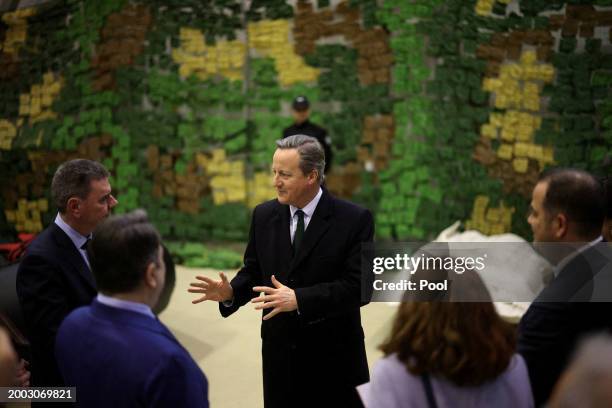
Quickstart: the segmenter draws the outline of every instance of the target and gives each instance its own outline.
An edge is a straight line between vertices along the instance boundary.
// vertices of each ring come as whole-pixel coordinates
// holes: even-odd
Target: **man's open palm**
[[[187,292],[193,293],[204,294],[200,298],[193,300],[192,303],[195,304],[208,300],[221,302],[231,300],[233,297],[233,290],[226,276],[223,272],[219,272],[221,280],[216,280],[203,276],[196,276],[197,282],[190,283],[190,287]]]

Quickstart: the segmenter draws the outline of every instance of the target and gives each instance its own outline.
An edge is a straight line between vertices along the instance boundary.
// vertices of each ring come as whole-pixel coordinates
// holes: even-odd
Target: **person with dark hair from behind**
[[[612,336],[600,334],[584,341],[573,360],[556,385],[549,404],[548,408],[572,408],[576,407],[587,408],[602,408],[612,406]]]
[[[31,345],[32,359],[31,364],[32,386],[59,386],[63,384],[54,357],[54,343],[57,330],[62,321],[71,311],[80,306],[90,304],[96,293],[96,285],[90,269],[86,249],[92,233],[97,224],[108,216],[118,201],[112,196],[108,170],[101,164],[87,159],[74,159],[59,166],[53,177],[51,188],[53,200],[59,211],[55,219],[30,245],[19,267],[16,284],[16,288],[26,327],[26,333]]]
[[[604,202],[601,184],[590,174],[581,170],[560,168],[543,173],[533,190],[528,220],[533,232],[534,247],[554,264],[553,279],[541,292],[530,306],[519,324],[518,350],[525,359],[528,367],[534,398],[537,406],[544,404],[548,399],[554,385],[565,367],[579,340],[586,334],[612,328],[612,303],[588,303],[593,299],[594,287],[593,282],[605,273],[610,260],[609,251],[606,244],[599,244],[602,240],[601,234],[604,215]]]
[[[333,153],[331,145],[331,140],[327,133],[327,130],[320,126],[310,121],[310,103],[306,96],[297,96],[292,103],[292,114],[295,122],[290,126],[284,129],[283,134],[283,139],[295,135],[305,135],[313,137],[320,143],[324,150],[325,158],[325,164],[324,173],[327,174],[331,167],[333,157]]]
[[[76,309],[64,320],[58,332],[56,343],[56,356],[60,371],[67,385],[76,387],[77,405],[84,407],[125,407],[132,406],[155,407],[208,407],[208,387],[206,377],[188,353],[165,326],[155,317],[151,309],[157,302],[164,286],[165,270],[160,236],[143,211],[138,210],[128,214],[110,217],[97,227],[88,250],[93,270],[100,292],[91,305]]]
[[[357,387],[366,408],[477,407],[506,407],[510,408],[533,407],[533,403],[526,365],[521,356],[515,353],[515,329],[497,314],[488,292],[477,273],[467,271],[450,279],[448,291],[434,291],[416,294],[407,292],[396,313],[390,335],[380,347],[385,356],[374,365],[371,382]],[[439,271],[434,271],[437,279],[441,277]],[[433,275],[427,271],[429,282]]]

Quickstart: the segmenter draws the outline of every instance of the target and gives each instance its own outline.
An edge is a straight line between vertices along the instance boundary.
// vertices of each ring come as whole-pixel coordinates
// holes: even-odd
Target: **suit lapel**
[[[271,227],[274,237],[273,236],[274,247],[278,252],[274,257],[277,264],[275,270],[278,271],[279,276],[276,277],[280,279],[288,276],[292,255],[291,239],[289,223],[290,213],[288,205],[283,205],[279,203],[277,207],[275,216],[271,220]]]
[[[74,244],[62,229],[53,222],[51,226],[54,237],[57,243],[64,251],[66,261],[70,263],[80,274],[81,276],[88,284],[92,289],[97,290],[93,274],[82,257],[79,251]]]
[[[333,203],[331,198],[324,188],[323,193],[312,217],[305,231],[301,245],[291,264],[290,271],[291,272],[307,257],[331,225],[330,217],[333,209]]]

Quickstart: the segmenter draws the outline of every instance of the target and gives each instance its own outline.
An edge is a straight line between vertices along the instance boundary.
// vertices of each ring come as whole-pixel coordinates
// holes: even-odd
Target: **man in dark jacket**
[[[533,191],[528,221],[533,231],[534,246],[555,265],[554,277],[550,284],[542,290],[520,321],[519,327],[518,350],[527,364],[536,406],[544,404],[548,399],[554,386],[575,350],[579,340],[587,334],[612,329],[611,288],[596,283],[608,281],[611,256],[607,244],[602,242],[601,231],[604,214],[603,194],[597,180],[585,171],[569,169],[556,169],[542,175]],[[605,301],[594,302],[595,297]]]
[[[256,206],[253,213],[249,240],[244,259],[244,266],[230,283],[223,273],[220,281],[198,276],[199,282],[193,283],[190,292],[204,294],[193,303],[209,300],[218,301],[221,314],[226,318],[250,301],[264,311],[261,330],[265,408],[308,407],[361,407],[355,387],[368,381],[369,376],[359,307],[368,302],[371,291],[365,290],[362,298],[361,244],[372,241],[374,230],[373,218],[369,210],[331,196],[321,185],[323,181],[323,149],[313,137],[297,135],[278,141],[272,167],[278,198]],[[369,282],[370,275],[365,275],[363,280]]]
[[[56,333],[62,321],[70,312],[78,307],[90,304],[97,292],[95,281],[90,268],[86,250],[94,228],[111,213],[111,209],[118,203],[111,193],[108,171],[99,163],[84,159],[75,159],[60,165],[53,178],[51,190],[54,201],[59,211],[54,221],[30,245],[18,271],[16,287],[26,326],[27,334],[32,348],[32,385],[37,386],[63,386],[63,380],[58,370],[54,354],[54,348]]]
[[[314,137],[323,147],[325,154],[325,167],[324,172],[326,175],[331,167],[333,156],[331,144],[331,140],[325,129],[313,123],[309,120],[310,112],[310,104],[308,100],[305,96],[297,96],[292,103],[292,112],[294,119],[294,124],[283,130],[283,138],[299,134]]]

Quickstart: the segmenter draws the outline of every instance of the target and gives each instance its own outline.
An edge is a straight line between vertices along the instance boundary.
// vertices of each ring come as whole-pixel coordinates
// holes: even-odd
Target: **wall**
[[[429,238],[457,219],[487,234],[512,231],[529,238],[525,220],[530,191],[540,170],[552,165],[573,165],[601,174],[609,172],[612,108],[608,95],[612,81],[612,3],[608,0],[572,2],[530,1],[435,1],[371,0],[298,2],[213,0],[180,2],[158,1],[138,2],[63,0],[0,15],[0,239],[13,239],[16,232],[39,232],[56,214],[47,191],[56,165],[74,156],[100,160],[114,173],[111,181],[120,201],[118,212],[144,206],[164,236],[187,240],[244,240],[248,231],[249,211],[258,203],[274,196],[268,171],[275,140],[290,122],[289,103],[294,96],[305,93],[314,103],[314,120],[329,128],[335,150],[335,162],[327,184],[334,193],[369,206],[376,214],[377,234],[380,239]]]

